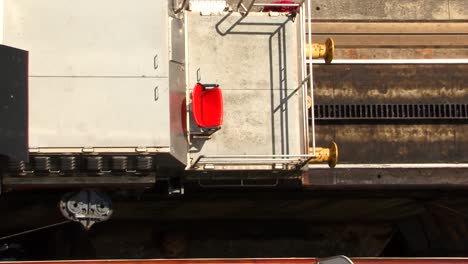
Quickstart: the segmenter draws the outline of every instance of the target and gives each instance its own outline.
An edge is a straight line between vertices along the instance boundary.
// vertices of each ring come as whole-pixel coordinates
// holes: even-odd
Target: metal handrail
[[[308,90],[309,90],[311,101],[311,116],[312,120],[311,124],[312,134],[312,155],[315,156],[316,154],[316,149],[315,126],[315,122],[314,117],[315,119],[314,107],[313,107],[315,100],[314,101],[313,84],[313,74],[312,55],[307,58],[304,55],[303,59],[307,59],[308,63],[303,63],[302,66],[306,68],[310,77]],[[307,20],[308,32],[312,32],[311,23],[310,24],[311,18],[311,0],[307,0]],[[311,46],[313,42],[312,39],[312,34],[307,34],[308,38],[308,42]],[[306,41],[302,42],[302,46],[303,44],[302,50],[305,52]],[[301,8],[305,15],[305,8],[301,4]],[[302,16],[303,20],[303,25],[305,25],[305,16],[306,15]],[[309,137],[309,130],[307,125],[307,137]],[[308,111],[306,111],[306,116],[307,120],[309,119],[308,115]],[[305,35],[305,32],[301,32],[302,35]],[[307,64],[310,66],[307,68]]]
[[[177,0],[173,0],[172,3],[172,12],[173,10],[174,14],[177,14],[184,10],[187,6],[188,4],[188,0],[183,0],[182,4],[180,4],[176,9],[176,5],[175,1]]]
[[[310,155],[200,155],[190,167],[195,168],[200,161],[205,160],[202,164],[217,165],[222,165],[228,163],[231,165],[266,165],[264,164],[273,165],[284,165],[293,164],[295,165],[300,164],[301,167],[306,164],[309,159],[314,157],[310,157]]]
[[[256,0],[252,0],[248,8],[246,8],[244,4],[243,5],[244,0],[240,0],[237,5],[237,10],[239,13],[239,9],[242,7],[244,9],[245,13],[244,15],[248,15],[251,10],[254,6],[263,6],[261,7],[269,6],[288,7],[297,7],[295,8],[302,6],[302,4],[306,1],[304,0],[303,0],[299,3],[290,4],[284,3],[285,4],[279,3],[256,3]]]
[[[300,22],[301,37],[300,46],[302,62],[301,65],[302,79],[301,84],[305,84],[308,79],[308,85],[302,86],[303,98],[303,109],[305,109],[303,118],[304,140],[304,153],[307,153],[312,148],[312,157],[316,156],[316,144],[315,131],[314,108],[311,106],[311,121],[312,139],[309,141],[309,116],[307,104],[307,97],[310,96],[312,105],[313,107],[314,102],[312,62],[312,58],[306,58],[305,50],[307,43],[312,43],[312,34],[306,34],[306,31],[311,32],[311,23],[305,23],[311,20],[311,0],[301,0],[299,3],[293,4],[284,4],[262,3],[256,3],[256,0],[252,0],[248,8],[243,5],[244,0],[239,0],[237,7],[238,11],[241,6],[247,12],[243,15],[246,17],[254,6],[277,6],[296,7],[296,11],[299,11],[301,19]],[[307,1],[307,10],[304,5]],[[312,142],[312,146],[308,146],[310,142]],[[306,24],[308,28],[306,29]]]
[[[312,34],[306,34],[306,24],[308,27],[308,32],[311,32],[311,23],[305,23],[311,20],[311,0],[307,0],[307,9],[304,6],[306,0],[302,0],[298,3],[294,4],[284,4],[262,3],[256,3],[256,0],[252,0],[247,10],[243,4],[244,0],[240,0],[238,4],[238,9],[242,6],[246,12],[243,16],[247,16],[251,10],[253,6],[277,6],[296,7],[296,11],[299,11],[300,17],[301,18],[300,23],[301,37],[300,46],[302,62],[301,65],[302,81],[299,83],[302,88],[302,104],[304,111],[303,121],[304,141],[304,153],[308,153],[310,148],[312,151],[310,158],[315,157],[316,153],[315,125],[314,114],[314,108],[311,106],[311,119],[312,139],[309,141],[309,116],[307,104],[308,93],[310,95],[312,106],[314,105],[312,62],[312,58],[307,58],[305,51],[307,43],[312,43]],[[312,142],[312,146],[308,146],[310,142]],[[308,36],[306,40],[306,35]]]

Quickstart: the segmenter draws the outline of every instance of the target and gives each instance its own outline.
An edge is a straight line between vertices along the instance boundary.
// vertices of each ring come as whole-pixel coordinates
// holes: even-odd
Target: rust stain
[[[434,58],[434,52],[433,48],[424,48],[420,49],[415,49],[415,52],[420,55],[418,57],[426,59],[430,59]]]
[[[77,261],[32,261],[24,262],[20,261],[14,262],[1,262],[4,264],[16,264],[20,263],[37,264],[158,264],[162,263],[173,264],[196,263],[205,263],[209,264],[220,263],[282,263],[286,264],[289,263],[299,263],[316,264],[319,260],[315,258],[272,258],[268,259],[183,259],[171,260],[165,259],[155,260],[99,260]],[[406,259],[402,258],[372,258],[360,259],[356,258],[352,260],[354,264],[371,264],[375,263],[384,264],[468,264],[468,258],[436,258],[432,259],[428,258],[410,258]]]
[[[360,56],[359,55],[357,51],[357,49],[353,49],[349,48],[350,49],[345,49],[344,52],[345,58],[339,58],[335,57],[335,59],[359,59]]]

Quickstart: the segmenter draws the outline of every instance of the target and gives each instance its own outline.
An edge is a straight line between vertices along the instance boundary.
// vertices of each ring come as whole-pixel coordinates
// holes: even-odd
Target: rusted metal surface
[[[98,260],[76,261],[60,261],[20,262],[1,262],[4,264],[27,263],[34,264],[36,263],[39,264],[156,264],[165,263],[169,264],[198,263],[214,264],[217,263],[273,263],[280,263],[313,264],[317,264],[317,259],[313,258],[281,258],[279,259],[188,259],[172,260],[168,259],[152,260]]]
[[[91,186],[94,188],[104,188],[102,189],[119,187],[124,188],[146,188],[153,187],[156,182],[155,174],[148,176],[113,176],[98,177],[100,176],[92,177],[63,177],[55,176],[49,177],[13,176],[3,177],[3,185],[4,191],[15,190],[25,190],[47,188],[74,188],[72,189],[86,188]]]
[[[363,258],[361,259],[352,259],[354,264],[369,264],[373,263],[386,264],[457,264],[468,263],[468,259],[464,258],[407,258]]]
[[[426,48],[392,47],[393,48],[364,47],[354,48],[347,47],[349,48],[336,49],[335,56],[338,59],[412,59],[454,59],[465,58],[468,53],[468,48],[442,48],[440,47]]]
[[[373,164],[386,163],[461,163],[468,162],[468,124],[434,124],[414,123],[412,124],[360,124],[338,125],[318,125],[316,131],[318,140],[318,144],[326,144],[327,142],[334,141],[340,146],[340,160],[339,164],[354,163],[375,163]]]
[[[383,1],[367,0],[317,0],[313,2],[313,12],[312,17],[316,19],[322,19],[357,20],[390,21],[407,20],[405,21],[452,20],[460,20],[468,18],[466,10],[468,9],[468,3],[463,0],[415,0],[411,1],[397,0],[387,0]]]
[[[318,65],[314,67],[315,100],[317,104],[336,103],[344,104],[379,103],[394,103],[398,104],[407,103],[468,103],[468,65],[463,64],[453,65],[335,65],[331,65]]]
[[[264,259],[181,259],[141,260],[98,260],[76,261],[43,261],[33,262],[35,261],[27,262],[1,262],[5,264],[25,263],[36,264],[77,264],[156,264],[163,263],[172,264],[195,263],[204,263],[208,264],[213,263],[233,263],[231,264],[240,263],[294,263],[298,264],[302,263],[313,264],[319,263],[320,259],[314,258],[266,258]],[[356,258],[352,260],[354,264],[370,264],[374,263],[385,264],[463,264],[468,263],[468,259],[464,258],[405,258],[369,258],[363,259]]]
[[[426,104],[463,103],[468,102],[468,74],[468,65],[341,65],[315,66],[316,104],[418,104],[422,103]],[[458,123],[431,122],[419,120],[400,124],[388,124],[365,122],[358,124],[319,124],[316,128],[318,144],[325,144],[331,141],[336,141],[340,147],[340,163],[409,163],[468,162],[468,125],[462,122]],[[460,183],[455,174],[450,174],[447,170],[443,181],[450,181],[451,176],[454,183]],[[421,181],[416,179],[412,181],[409,177],[402,177],[410,183],[418,183],[431,184],[429,180]],[[369,172],[357,171],[351,175],[357,175]],[[440,183],[437,178],[433,178],[434,183]],[[377,185],[380,181],[371,181]],[[357,178],[356,183],[361,181]]]
[[[464,21],[449,20],[443,21],[432,20],[422,21],[399,21],[397,20],[390,22],[383,20],[378,22],[366,20],[359,21],[319,20],[313,22],[312,30],[314,34],[313,39],[317,41],[323,40],[329,37],[333,37],[336,41],[336,59],[406,59],[429,58],[461,58],[466,57],[468,50],[468,22]],[[343,20],[343,15],[337,18]],[[369,13],[370,16],[374,15]]]
[[[327,37],[333,37],[336,41],[337,48],[357,47],[361,46],[368,47],[374,47],[379,46],[384,48],[393,47],[401,48],[406,46],[417,47],[468,47],[468,23],[464,22],[373,22],[325,22],[319,21],[313,23],[313,29],[314,39],[321,40]]]
[[[382,48],[407,46],[414,47],[453,47],[468,48],[468,35],[426,35],[373,35],[359,34],[347,35],[327,34],[327,36],[318,35],[314,37],[314,41],[318,41],[320,42],[325,41],[327,37],[332,37],[336,42],[336,48],[357,47],[384,47]]]
[[[331,21],[327,22],[321,21],[314,21],[312,24],[312,30],[313,34],[321,34],[328,35],[333,34],[352,35],[356,34],[371,35],[393,34],[410,35],[423,35],[425,34],[440,35],[442,39],[444,35],[459,35],[468,34],[468,22],[385,22],[341,22]]]
[[[453,188],[468,189],[468,168],[437,168],[437,164],[434,164],[434,168],[424,168],[416,166],[413,168],[384,167],[386,166],[365,168],[366,164],[362,164],[364,168],[346,168],[346,165],[332,169],[320,168],[315,168],[311,167],[308,171],[304,173],[303,182],[304,186],[311,186],[322,187],[326,186],[337,189],[344,188],[373,188],[377,189],[386,187],[396,189],[405,187],[417,189],[438,188]]]

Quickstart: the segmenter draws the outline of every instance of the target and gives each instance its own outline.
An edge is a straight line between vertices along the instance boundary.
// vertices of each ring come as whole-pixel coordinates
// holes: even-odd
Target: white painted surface
[[[4,5],[4,43],[21,49],[29,50],[29,144],[31,148],[98,147],[170,147],[168,63],[169,52],[167,1],[141,0],[137,3],[126,0],[1,0]],[[155,86],[158,86],[159,99],[155,100]],[[155,68],[155,55],[159,63]]]
[[[191,0],[189,6],[191,11],[197,12],[210,13],[216,13],[223,12],[227,5],[225,0]]]
[[[4,40],[5,44],[30,51],[30,76],[138,76],[167,77],[168,73],[168,28],[167,1],[140,0],[136,3],[128,0],[81,0],[77,1],[67,0],[4,0],[5,4],[4,33]],[[154,58],[157,54],[160,67],[154,68]]]
[[[29,144],[31,148],[42,147],[165,147],[170,146],[169,115],[169,89],[167,79],[143,78],[101,78],[31,77],[30,82],[31,87],[30,91],[29,128]],[[155,101],[154,90],[157,85],[159,98]]]

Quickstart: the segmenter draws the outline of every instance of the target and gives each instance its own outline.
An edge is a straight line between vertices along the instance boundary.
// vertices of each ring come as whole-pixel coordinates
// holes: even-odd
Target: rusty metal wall
[[[410,1],[394,0],[376,1],[340,0],[319,0],[314,2],[315,26],[313,30],[317,41],[324,39],[328,35],[334,36],[336,41],[336,59],[468,59],[468,41],[466,29],[468,14],[468,1],[460,0],[433,1],[429,0]],[[467,64],[388,64],[340,65],[316,65],[314,80],[317,104],[431,104],[464,103],[468,102],[468,85]],[[466,121],[448,122],[426,122],[418,120],[408,120],[404,122],[371,122],[328,124],[318,124],[317,131],[318,146],[334,139],[340,146],[340,164],[433,163],[461,163],[468,162],[468,125]],[[320,175],[335,175],[333,179],[346,179],[346,183],[353,181],[350,175],[362,175],[370,172],[347,170],[315,173],[314,180],[319,179]],[[455,176],[464,170],[460,169],[456,174],[452,169],[436,173],[442,179],[437,183],[453,181],[462,184]],[[402,179],[412,174],[407,171],[388,170],[391,177]],[[432,174],[433,170],[421,168],[427,174]],[[381,168],[379,174],[386,173],[386,169]],[[430,181],[422,181],[421,184],[430,184]],[[363,182],[361,177],[357,182]],[[329,183],[334,181],[328,178]]]
[[[467,65],[333,65],[329,66],[316,66],[315,84],[316,88],[316,103],[321,104],[444,104],[450,103],[457,104],[468,102],[468,84]],[[355,124],[319,124],[316,131],[319,145],[334,140],[340,145],[340,163],[435,163],[442,162],[451,163],[468,162],[468,125],[465,120],[457,120],[453,122],[435,122],[416,120],[406,120],[402,123],[388,122],[384,121],[376,123],[372,121]]]

